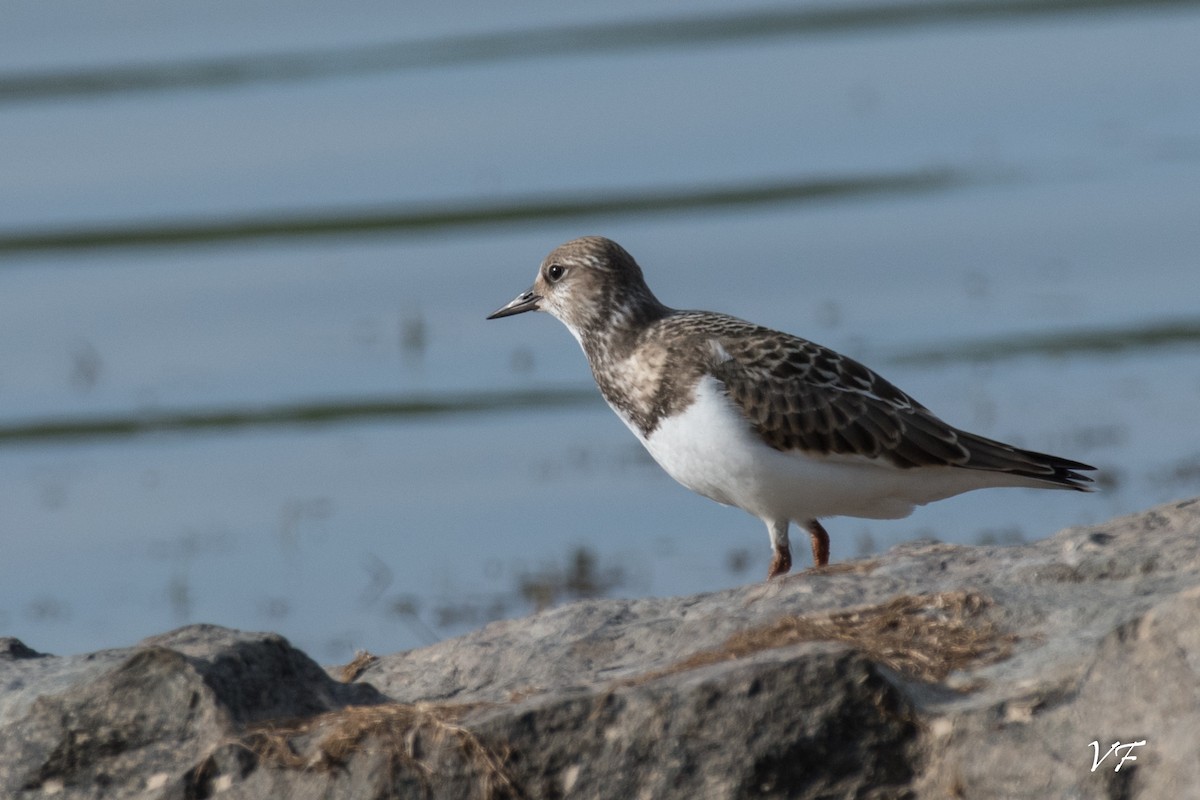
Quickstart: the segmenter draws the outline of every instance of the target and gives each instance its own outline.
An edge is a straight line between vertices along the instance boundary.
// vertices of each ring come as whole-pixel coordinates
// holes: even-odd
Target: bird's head
[[[536,310],[546,311],[561,321],[581,342],[585,333],[607,329],[651,309],[662,308],[646,285],[640,268],[631,255],[614,241],[599,236],[589,236],[570,241],[554,249],[542,262],[532,287],[490,315],[489,320]]]

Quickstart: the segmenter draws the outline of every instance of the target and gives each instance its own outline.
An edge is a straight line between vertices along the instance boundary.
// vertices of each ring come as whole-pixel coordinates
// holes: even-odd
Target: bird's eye
[[[567,270],[561,264],[551,264],[546,270],[546,277],[551,283],[556,282],[562,278]]]

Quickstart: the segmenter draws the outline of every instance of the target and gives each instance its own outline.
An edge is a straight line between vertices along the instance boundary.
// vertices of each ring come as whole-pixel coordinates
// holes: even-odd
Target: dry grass
[[[841,574],[869,574],[875,570],[881,562],[875,559],[859,559],[851,561],[833,563],[818,567],[811,567],[804,571],[815,575],[826,576]]]
[[[349,683],[355,680],[370,666],[379,660],[379,658],[365,650],[357,650],[351,662],[344,665],[338,669],[337,679],[344,683]]]
[[[522,797],[521,793],[505,768],[507,754],[498,753],[483,744],[475,734],[459,723],[464,714],[482,706],[478,704],[447,705],[390,703],[370,706],[353,706],[285,724],[269,723],[250,728],[241,741],[265,763],[289,769],[332,771],[340,767],[356,754],[378,752],[384,755],[394,777],[405,771],[413,772],[427,788],[435,772],[435,762],[445,765],[448,759],[457,759],[475,779],[479,797],[489,800],[499,797]]]
[[[717,649],[702,651],[665,668],[630,679],[624,685],[642,684],[667,675],[740,658],[766,650],[812,641],[842,642],[860,650],[870,659],[909,676],[933,682],[942,680],[952,671],[977,662],[991,663],[1007,657],[1017,637],[998,630],[984,613],[991,601],[977,592],[958,591],[927,595],[901,595],[883,604],[824,614],[783,617],[769,624],[736,633]]]

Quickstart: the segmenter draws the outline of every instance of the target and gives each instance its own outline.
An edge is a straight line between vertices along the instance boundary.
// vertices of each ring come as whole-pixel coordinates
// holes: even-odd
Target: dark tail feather
[[[993,440],[959,431],[959,440],[970,452],[969,458],[962,466],[969,468],[1007,473],[1047,483],[1056,486],[1087,492],[1095,491],[1092,478],[1079,473],[1086,471],[1096,471],[1095,467],[1084,463],[1048,454],[1022,449]]]

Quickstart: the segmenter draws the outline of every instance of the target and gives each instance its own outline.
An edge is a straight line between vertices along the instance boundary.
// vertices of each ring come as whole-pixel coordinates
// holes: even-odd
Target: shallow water
[[[549,4],[450,13],[437,7],[312,3],[294,9],[154,2],[132,29],[94,9],[63,16],[52,3],[21,6],[0,38],[0,548],[0,632],[60,654],[124,644],[189,620],[280,631],[324,661],[411,647],[541,603],[596,592],[632,595],[695,592],[761,579],[770,551],[760,522],[688,493],[660,472],[595,395],[582,354],[560,324],[542,315],[487,323],[483,316],[528,286],[540,257],[566,238],[600,232],[627,245],[667,304],[724,310],[831,345],[867,362],[955,425],[1101,466],[1101,494],[995,490],[954,498],[897,521],[830,520],[834,560],[877,551],[914,536],[1008,544],[1200,491],[1197,401],[1200,397],[1200,224],[1200,4],[1059,3],[1047,14],[1018,3],[843,5],[828,14],[742,11],[718,2],[682,21],[670,5],[577,10]]]

